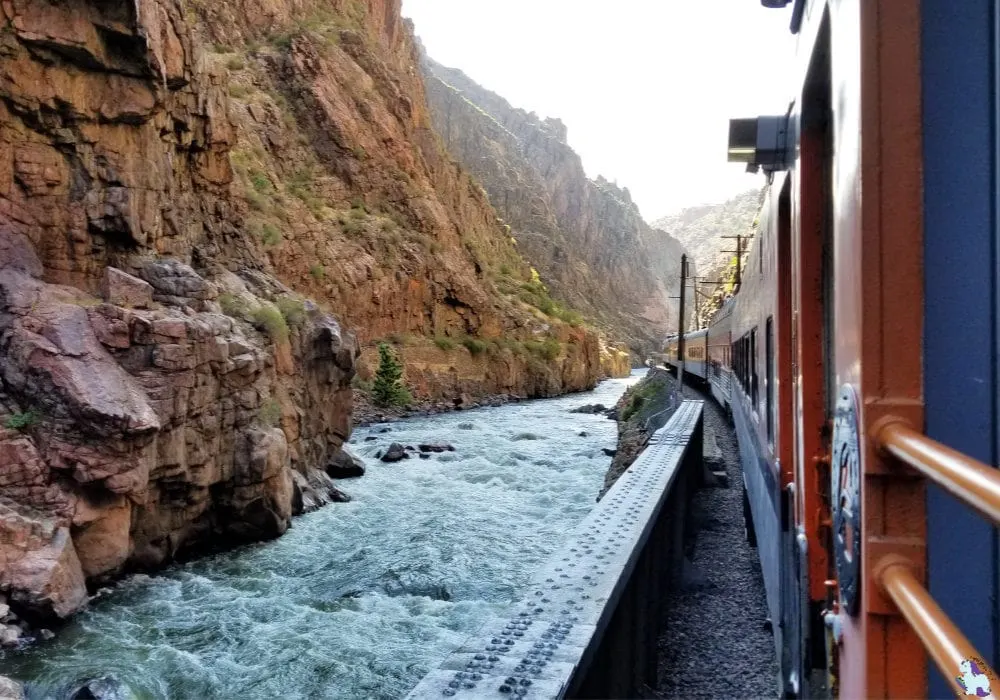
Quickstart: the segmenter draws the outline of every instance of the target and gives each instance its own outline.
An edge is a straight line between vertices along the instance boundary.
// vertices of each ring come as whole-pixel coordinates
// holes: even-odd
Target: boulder
[[[110,304],[123,307],[134,308],[147,308],[152,305],[153,287],[150,283],[110,266],[105,269],[100,288],[102,298]]]
[[[21,635],[21,630],[17,626],[0,624],[0,647],[16,647]]]
[[[79,681],[72,686],[67,696],[71,700],[126,700],[134,696],[127,686],[112,676],[87,679]]]
[[[0,587],[10,591],[10,602],[19,613],[27,611],[38,617],[66,617],[82,608],[88,602],[82,568],[67,527],[28,508],[16,507],[0,498]]]
[[[456,451],[453,445],[445,443],[424,443],[418,445],[420,452],[425,453],[439,453],[447,451]]]
[[[24,696],[23,688],[20,683],[4,676],[0,676],[0,700],[23,700]]]
[[[606,456],[613,457],[617,454],[617,449],[602,448],[602,451]]]
[[[337,488],[332,488],[330,494],[332,502],[343,503],[349,502],[353,499],[349,495]]]
[[[569,411],[572,413],[589,414],[594,414],[605,413],[608,409],[602,404],[586,404]]]
[[[346,445],[341,447],[325,466],[325,470],[328,475],[334,478],[351,478],[364,476],[365,472],[364,462],[350,451]]]
[[[392,443],[384,455],[381,456],[381,461],[388,463],[393,463],[410,458],[402,444],[398,443]]]

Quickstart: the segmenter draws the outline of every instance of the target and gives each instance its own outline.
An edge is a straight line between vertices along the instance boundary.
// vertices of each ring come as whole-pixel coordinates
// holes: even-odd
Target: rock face
[[[483,88],[462,73],[423,57],[422,63],[433,122],[449,150],[480,180],[494,205],[506,221],[519,246],[560,299],[598,319],[642,357],[660,343],[665,333],[676,324],[676,302],[668,298],[677,294],[682,246],[668,235],[649,228],[627,191],[603,179],[587,179],[579,156],[566,143],[566,127],[557,119],[543,119],[511,106],[503,98]]]
[[[511,241],[482,190],[448,155],[431,125],[411,29],[400,17],[400,0],[282,0],[185,3],[175,0],[10,0],[0,3],[0,447],[0,587],[19,616],[66,616],[86,601],[85,588],[127,570],[153,568],[184,554],[281,534],[294,514],[343,498],[325,469],[350,433],[353,377],[370,376],[375,340],[389,339],[399,347],[411,388],[420,398],[467,401],[490,394],[542,396],[589,388],[621,359],[604,338],[553,302]]]
[[[359,347],[333,316],[284,285],[242,233],[245,220],[231,193],[230,149],[236,137],[219,75],[201,60],[179,4],[171,0],[41,3],[15,0],[0,5],[0,354],[0,587],[19,616],[38,619],[70,615],[87,601],[86,582],[105,579],[127,569],[156,567],[185,552],[278,535],[289,526],[298,475],[314,500],[325,485],[308,479],[349,436],[351,384]]]
[[[364,385],[377,362],[377,341],[391,342],[405,367],[405,378],[418,401],[507,394],[530,398],[586,389],[613,367],[598,335],[553,309],[477,183],[447,153],[430,120],[411,27],[400,16],[400,0],[271,0],[259,7],[252,3],[197,3],[196,8],[207,62],[228,74],[231,110],[240,143],[231,151],[235,174],[232,190],[247,203],[247,245],[254,245],[278,276],[326,304],[358,334],[363,350],[359,371]],[[519,296],[521,284],[540,290],[532,306]]]
[[[681,242],[697,261],[700,274],[711,280],[728,280],[735,272],[735,253],[722,252],[735,249],[736,240],[723,237],[739,235],[748,236],[743,246],[744,252],[749,247],[749,238],[754,232],[754,223],[761,205],[763,190],[752,190],[719,204],[687,208],[676,214],[653,221],[653,227],[664,231]],[[695,327],[703,327],[710,319],[710,314],[719,304],[703,304],[702,321]],[[706,288],[706,293],[719,292],[721,297],[727,290]]]

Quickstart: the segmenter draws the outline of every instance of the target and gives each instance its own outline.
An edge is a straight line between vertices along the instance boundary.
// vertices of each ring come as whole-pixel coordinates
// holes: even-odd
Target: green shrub
[[[238,99],[244,98],[250,94],[253,91],[248,87],[236,84],[229,85],[228,94],[232,97]]]
[[[29,411],[25,412],[16,412],[6,418],[4,425],[7,429],[23,431],[36,425],[40,419],[40,415],[35,411]]]
[[[249,308],[246,302],[241,298],[232,294],[227,292],[220,295],[218,301],[223,312],[230,317],[241,318],[247,315]]]
[[[243,59],[237,56],[235,56],[228,59],[226,63],[226,67],[230,70],[242,70],[245,66]]]
[[[353,237],[356,237],[363,233],[364,229],[364,225],[360,222],[356,221],[349,221],[345,224],[343,224],[343,229],[345,233]]]
[[[544,341],[529,340],[524,342],[524,346],[532,353],[550,361],[556,359],[560,353],[561,349],[560,343],[553,338],[549,338]]]
[[[350,211],[350,215],[352,219],[359,220],[364,219],[367,215],[366,211],[362,208],[352,208]]]
[[[406,406],[412,402],[412,396],[402,381],[402,366],[392,352],[388,344],[383,342],[378,347],[380,359],[372,387],[372,399],[378,406]]]
[[[641,409],[646,401],[645,397],[638,393],[633,395],[622,412],[622,420],[627,421]]]
[[[252,322],[255,327],[268,335],[274,342],[282,342],[287,341],[289,334],[289,329],[284,317],[278,309],[269,305],[262,305],[253,311],[252,318]]]
[[[435,345],[442,350],[447,351],[454,349],[456,346],[455,342],[450,338],[446,336],[436,336],[434,340]]]
[[[269,246],[273,246],[279,244],[282,240],[282,236],[280,232],[273,224],[267,223],[262,226],[260,237],[263,244]]]
[[[258,172],[252,172],[250,175],[251,183],[255,191],[259,193],[264,193],[271,190],[271,183],[265,174]]]
[[[304,304],[301,300],[288,296],[277,299],[276,304],[281,314],[288,326],[297,327],[301,325],[305,320],[306,316]]]
[[[475,338],[470,337],[464,339],[462,343],[470,353],[471,355],[476,356],[485,351],[487,347],[487,343]]]
[[[316,264],[310,267],[309,272],[313,279],[317,281],[322,281],[325,277],[325,270],[324,266]]]
[[[258,417],[261,423],[270,427],[274,427],[278,425],[282,415],[280,403],[272,398],[263,404],[262,404],[258,412]]]

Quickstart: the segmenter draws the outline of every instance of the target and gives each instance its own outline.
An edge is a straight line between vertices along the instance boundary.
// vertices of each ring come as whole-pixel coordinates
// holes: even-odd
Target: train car
[[[734,299],[730,298],[724,302],[722,306],[714,316],[709,326],[706,343],[708,355],[708,365],[707,369],[709,388],[714,399],[724,408],[729,409],[731,384],[732,379],[731,362],[732,337],[731,330],[731,316],[734,303]]]
[[[1000,89],[1000,10],[994,1],[763,0],[768,8],[791,4],[798,49],[786,113],[730,122],[730,159],[765,171],[769,184],[758,235],[750,248],[745,274],[729,315],[731,384],[729,400],[740,444],[748,521],[759,552],[780,662],[780,691],[788,697],[881,697],[1000,696],[1000,679],[993,670],[1000,650],[1000,552],[995,524],[1000,521],[1000,477],[995,467],[1000,451],[1000,319]]]
[[[685,357],[684,370],[685,374],[692,375],[704,381],[708,379],[707,369],[708,347],[708,329],[703,329],[685,334]],[[665,363],[668,367],[678,368],[678,341],[676,336],[667,340],[664,347]]]

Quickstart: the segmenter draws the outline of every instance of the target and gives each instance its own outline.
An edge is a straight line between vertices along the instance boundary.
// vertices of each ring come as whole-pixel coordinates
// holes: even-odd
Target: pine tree
[[[409,392],[402,382],[402,366],[393,354],[388,344],[383,342],[379,344],[379,365],[376,371],[372,391],[372,396],[375,403],[380,406],[397,406],[410,404],[412,398]]]

